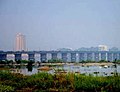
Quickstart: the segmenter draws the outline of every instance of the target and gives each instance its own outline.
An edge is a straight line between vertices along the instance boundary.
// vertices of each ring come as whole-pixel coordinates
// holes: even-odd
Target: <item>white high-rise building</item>
[[[25,35],[24,35],[20,33],[19,32],[16,36],[15,49],[17,51],[25,51],[26,49],[26,44]]]
[[[100,45],[98,46],[99,50],[100,51],[108,51],[108,47],[105,45]]]

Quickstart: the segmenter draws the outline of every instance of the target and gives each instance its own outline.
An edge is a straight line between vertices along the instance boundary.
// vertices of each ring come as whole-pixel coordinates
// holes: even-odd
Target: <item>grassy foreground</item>
[[[46,73],[40,73],[33,75],[29,76],[25,76],[21,74],[15,74],[7,72],[4,72],[0,71],[0,92],[120,92],[120,76],[115,76],[101,77],[95,76],[97,77],[92,76],[88,76],[77,74],[70,73],[66,74],[54,74],[54,75]]]

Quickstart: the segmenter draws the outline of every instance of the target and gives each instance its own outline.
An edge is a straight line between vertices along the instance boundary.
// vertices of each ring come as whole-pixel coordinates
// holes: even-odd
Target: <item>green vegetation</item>
[[[50,74],[42,72],[42,73],[35,74],[30,76],[26,76],[21,74],[12,74],[14,73],[0,71],[0,92],[15,92],[13,91],[22,92],[56,92],[90,92],[120,92],[120,76],[106,76],[108,77],[93,76],[91,75],[87,76],[79,74],[70,73],[66,74]]]
[[[25,60],[14,60],[16,61],[10,60],[2,60],[1,59],[0,64],[16,64],[14,63],[19,64],[25,64],[30,62],[35,63],[35,61]],[[104,63],[111,62],[111,61],[102,60],[98,61],[88,60],[81,60],[83,61],[79,61],[79,63],[97,63],[95,62],[100,63]],[[66,62],[61,59],[50,59],[50,60],[43,62],[46,63],[64,63]],[[111,63],[116,63],[120,64],[120,60],[116,60],[112,61],[113,62]],[[69,64],[70,63],[75,63],[75,61],[71,61],[71,62],[69,60]]]
[[[48,63],[60,63],[64,62],[60,59],[52,59],[48,60]]]
[[[10,86],[2,85],[0,83],[0,92],[13,92],[14,90],[14,88]]]
[[[1,62],[0,60],[0,64],[12,64],[13,62],[13,60],[2,60]]]
[[[9,60],[2,60],[1,62],[0,60],[0,64],[22,64],[31,63],[35,63],[35,61],[25,60],[15,60],[17,61]]]
[[[85,61],[83,60],[78,63],[95,63],[97,61],[87,60]]]
[[[85,61],[83,60],[78,63],[97,63],[95,62],[100,63],[106,63],[111,61],[102,60],[98,61],[87,60]]]
[[[16,63],[19,64],[31,63],[34,63],[34,61],[24,60],[16,60]]]
[[[105,62],[110,62],[105,60],[101,60],[99,61],[100,63]]]
[[[113,63],[115,63],[120,64],[120,60],[114,60]]]

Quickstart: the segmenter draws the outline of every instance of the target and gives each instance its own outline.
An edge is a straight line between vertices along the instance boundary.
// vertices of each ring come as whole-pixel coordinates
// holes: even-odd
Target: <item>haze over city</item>
[[[0,50],[13,50],[15,46],[15,38],[17,34],[17,33],[21,33],[25,35],[26,37],[26,44],[28,49],[31,50],[52,50],[60,48],[69,48],[76,49],[82,47],[95,47],[101,44],[104,44],[110,47],[116,47],[120,48],[120,42],[119,38],[120,34],[120,11],[119,13],[120,7],[120,0],[33,0],[0,0]]]

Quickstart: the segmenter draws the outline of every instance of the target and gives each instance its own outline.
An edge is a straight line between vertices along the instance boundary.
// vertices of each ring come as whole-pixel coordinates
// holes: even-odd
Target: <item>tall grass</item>
[[[71,73],[65,74],[52,74],[44,73],[44,72],[36,74],[29,76],[25,76],[21,74],[14,74],[7,72],[0,72],[0,90],[3,89],[1,90],[5,89],[5,86],[9,91],[7,92],[11,92],[17,90],[17,91],[30,92],[49,92],[81,92],[81,91],[88,92],[119,92],[120,90],[120,76],[109,76],[105,77],[95,76],[89,76],[78,74]]]

